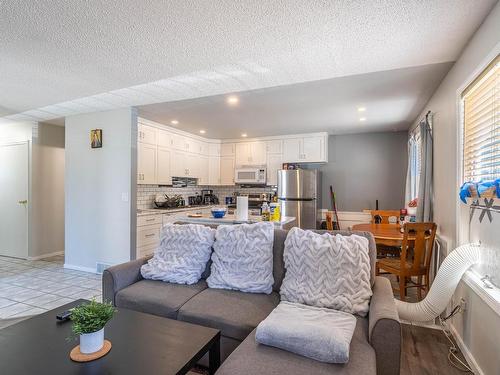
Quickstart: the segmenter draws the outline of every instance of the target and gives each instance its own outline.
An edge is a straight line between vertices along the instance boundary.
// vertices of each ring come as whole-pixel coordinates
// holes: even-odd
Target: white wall
[[[27,141],[31,141],[32,137],[32,128],[36,126],[37,122],[14,122],[10,123],[4,122],[0,122],[0,143],[9,143]]]
[[[136,198],[136,164],[137,118],[135,111],[130,108],[78,115],[67,117],[65,122],[66,134],[65,233],[65,267],[96,271],[96,263],[117,264],[131,260],[131,251],[135,252]],[[99,149],[90,149],[90,129],[102,128],[103,147]]]
[[[51,255],[59,254],[64,251],[64,166],[65,159],[64,150],[65,145],[64,134],[64,127],[40,123],[33,128],[33,138],[31,168],[31,189],[29,253],[29,257],[35,259]]]
[[[434,152],[434,220],[438,223],[440,235],[448,244],[448,252],[464,239],[462,235],[464,231],[460,225],[461,212],[458,205],[459,163],[460,157],[458,145],[460,125],[458,115],[458,96],[460,92],[486,62],[499,52],[500,40],[500,4],[497,4],[469,42],[459,58],[430,100],[418,120],[429,110],[433,112]],[[457,301],[464,296],[469,306],[467,312],[453,320],[452,324],[464,346],[465,353],[472,356],[480,371],[486,374],[499,374],[500,364],[500,316],[495,312],[467,285],[463,281],[453,299]]]

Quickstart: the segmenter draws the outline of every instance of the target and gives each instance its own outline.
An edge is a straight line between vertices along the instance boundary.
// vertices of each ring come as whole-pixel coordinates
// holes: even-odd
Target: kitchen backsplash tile
[[[137,185],[137,209],[146,209],[153,208],[155,196],[160,193],[164,193],[170,196],[177,195],[182,195],[186,203],[188,200],[188,196],[193,196],[197,193],[200,194],[202,189],[211,189],[218,198],[221,204],[224,204],[224,198],[227,196],[232,196],[234,192],[245,193],[273,193],[273,187],[243,188],[236,186],[195,186],[191,187],[175,188],[171,186],[145,185]]]

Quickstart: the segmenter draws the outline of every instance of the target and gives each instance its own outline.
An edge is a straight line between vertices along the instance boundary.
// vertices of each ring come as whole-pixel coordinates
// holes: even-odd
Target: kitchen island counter
[[[248,221],[238,221],[234,214],[227,214],[222,218],[215,218],[211,215],[204,214],[200,217],[190,217],[187,215],[178,218],[178,222],[182,222],[198,224],[221,225],[231,225],[247,223],[250,224],[260,222],[262,221],[261,215],[257,216],[250,215]],[[296,219],[295,217],[282,217],[280,222],[272,222],[277,228],[288,229],[294,226]]]

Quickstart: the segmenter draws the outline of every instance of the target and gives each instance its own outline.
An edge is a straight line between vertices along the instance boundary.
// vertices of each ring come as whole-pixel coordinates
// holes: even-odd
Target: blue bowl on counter
[[[225,208],[213,208],[211,211],[213,217],[216,218],[223,218],[225,215],[227,211],[227,209]]]

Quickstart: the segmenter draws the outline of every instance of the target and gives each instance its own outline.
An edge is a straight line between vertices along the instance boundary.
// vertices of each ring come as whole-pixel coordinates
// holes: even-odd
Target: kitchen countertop
[[[149,209],[138,209],[137,211],[137,215],[140,216],[155,215],[180,212],[201,210],[205,209],[209,209],[213,207],[226,207],[223,205],[200,205],[198,206],[188,206],[180,207],[165,209],[157,209],[153,208]]]
[[[184,222],[204,224],[216,224],[229,225],[245,223],[254,223],[261,222],[262,220],[261,216],[249,216],[249,220],[245,222],[237,221],[235,215],[231,214],[226,214],[222,219],[214,218],[210,215],[204,215],[201,217],[189,217],[187,216],[179,217],[178,220]],[[280,222],[271,222],[277,227],[283,228],[291,226],[296,219],[295,217],[282,217]]]

